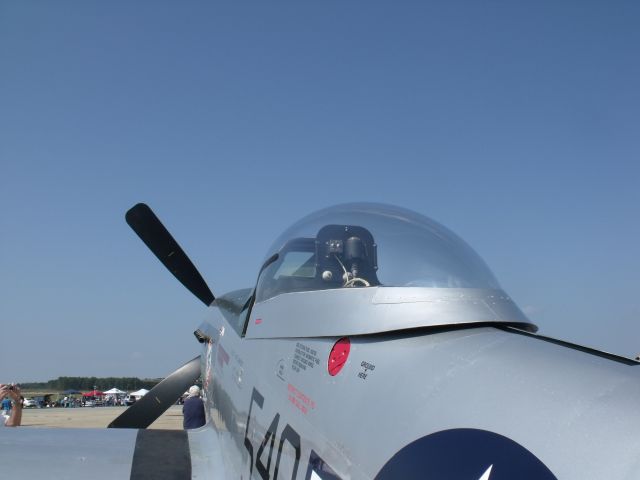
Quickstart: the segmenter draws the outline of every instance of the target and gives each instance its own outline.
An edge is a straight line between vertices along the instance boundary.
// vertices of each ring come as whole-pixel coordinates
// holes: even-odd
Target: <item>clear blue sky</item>
[[[308,212],[341,202],[370,201],[396,204],[434,218],[459,234],[486,260],[505,289],[546,334],[626,355],[640,353],[640,55],[640,7],[633,1],[498,2],[391,2],[330,0],[307,2],[4,1],[0,10],[0,382],[45,380],[63,375],[162,377],[199,352],[192,332],[206,315],[206,309],[173,279],[126,226],[123,213],[139,200],[150,204],[192,258],[215,293],[252,285],[266,248],[283,229]]]

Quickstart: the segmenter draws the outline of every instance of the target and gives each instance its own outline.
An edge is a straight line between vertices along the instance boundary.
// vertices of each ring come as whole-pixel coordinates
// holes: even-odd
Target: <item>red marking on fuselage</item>
[[[316,403],[308,396],[303,393],[290,383],[288,385],[288,401],[301,411],[302,413],[306,415],[310,409],[315,409]]]
[[[256,318],[255,320],[255,324],[258,325],[259,325],[264,321],[260,318]]]
[[[329,355],[328,364],[328,371],[331,376],[337,375],[341,370],[347,361],[350,351],[350,341],[346,336],[337,341],[334,345]]]

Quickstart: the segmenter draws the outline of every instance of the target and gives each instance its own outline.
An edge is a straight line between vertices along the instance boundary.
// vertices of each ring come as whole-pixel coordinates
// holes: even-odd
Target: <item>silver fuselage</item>
[[[275,478],[276,471],[279,478],[325,478],[313,470],[319,459],[337,478],[372,479],[404,448],[422,438],[442,432],[489,432],[517,443],[560,479],[639,479],[640,417],[636,403],[640,395],[640,372],[633,361],[558,342],[523,331],[535,329],[503,292],[456,289],[408,289],[377,287],[283,294],[255,306],[244,322],[240,313],[237,322],[213,307],[210,317],[200,328],[211,337],[202,356],[209,424],[206,428],[216,432],[225,478]],[[331,376],[326,365],[335,342],[348,336],[351,346],[347,361],[338,375]],[[503,460],[488,454],[486,461],[497,479]],[[428,474],[430,465],[415,458],[416,466]],[[466,462],[463,451],[458,461]]]

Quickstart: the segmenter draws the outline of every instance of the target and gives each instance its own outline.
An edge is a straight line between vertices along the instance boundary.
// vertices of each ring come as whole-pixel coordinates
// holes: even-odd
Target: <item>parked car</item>
[[[35,408],[36,406],[36,401],[32,398],[25,398],[23,402],[23,408]]]

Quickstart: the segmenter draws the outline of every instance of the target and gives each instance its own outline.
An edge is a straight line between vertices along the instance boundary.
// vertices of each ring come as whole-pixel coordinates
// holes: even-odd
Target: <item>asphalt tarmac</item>
[[[78,407],[76,408],[29,408],[23,410],[22,421],[22,427],[78,428],[104,428],[129,407]],[[148,428],[155,429],[165,429],[178,430],[182,429],[182,406],[173,405]]]

